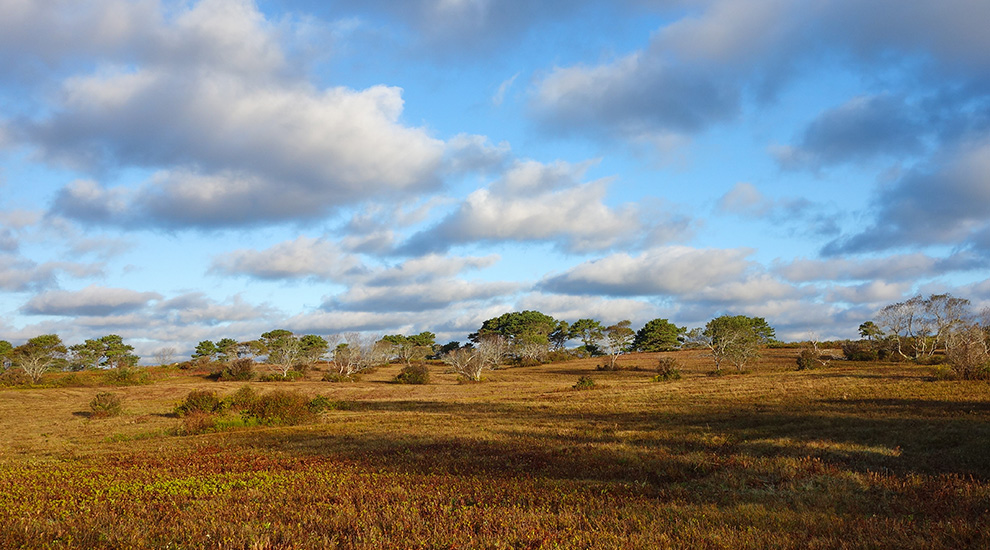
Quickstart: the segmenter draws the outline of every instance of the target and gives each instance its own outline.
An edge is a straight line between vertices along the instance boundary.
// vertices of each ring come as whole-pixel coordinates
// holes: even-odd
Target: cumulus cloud
[[[350,286],[347,291],[330,299],[323,305],[323,309],[334,310],[378,312],[417,312],[464,306],[464,302],[489,300],[513,294],[523,286],[517,283],[501,282],[474,282],[457,279],[441,279],[435,281],[398,284],[383,286],[363,285],[359,284]]]
[[[921,253],[913,253],[876,258],[848,258],[810,259],[800,258],[788,262],[776,261],[773,270],[786,279],[793,282],[878,280],[885,281],[909,281],[935,275],[943,261]]]
[[[790,169],[803,168],[816,169],[824,165],[850,161],[860,161],[883,156],[890,157],[921,152],[924,148],[922,137],[930,131],[915,108],[905,102],[904,98],[886,94],[856,97],[836,108],[824,112],[808,125],[796,146],[772,147],[771,151],[782,167]]]
[[[96,263],[82,263],[58,261],[39,263],[17,255],[0,253],[0,289],[11,292],[18,292],[37,291],[57,287],[59,275],[66,275],[77,278],[84,278],[96,276],[103,274],[104,265]]]
[[[681,246],[653,248],[635,256],[625,253],[620,253],[580,264],[562,274],[550,276],[539,283],[538,288],[548,292],[582,295],[637,296],[674,296],[701,292],[708,288],[721,286],[735,282],[756,266],[747,259],[754,251],[750,249],[698,249]]]
[[[895,0],[872,2],[846,0],[811,4],[795,0],[762,0],[742,3],[732,0],[711,0],[693,3],[687,13],[658,28],[643,48],[598,64],[556,67],[538,78],[531,100],[533,115],[550,131],[578,132],[592,137],[617,136],[632,141],[677,142],[735,118],[750,96],[762,102],[775,97],[780,89],[804,68],[836,55],[851,58],[867,73],[881,62],[897,59],[932,91],[962,83],[963,97],[956,93],[948,110],[959,110],[968,98],[984,94],[990,82],[990,40],[975,22],[990,16],[990,7],[971,0],[913,2],[909,7]],[[854,99],[822,115],[809,126],[798,146],[776,149],[777,157],[787,166],[802,166],[918,151],[921,145],[910,130],[918,130],[923,123],[898,93],[883,93]]]
[[[472,192],[458,207],[435,226],[413,235],[399,250],[412,254],[446,250],[453,246],[481,242],[550,242],[569,252],[583,252],[606,249],[620,245],[638,246],[677,239],[690,231],[692,223],[688,218],[651,210],[648,215],[639,205],[629,204],[613,207],[606,204],[605,199],[610,182],[606,180],[579,183],[589,165],[562,163],[546,164],[528,161],[520,161],[489,187]]]
[[[104,188],[93,182],[78,182],[63,189],[52,208],[57,213],[90,223],[183,227],[221,227],[321,217],[338,207],[386,193],[397,197],[438,186],[445,146],[422,129],[402,124],[403,99],[401,89],[379,85],[360,90],[341,87],[318,89],[288,71],[278,34],[251,2],[240,0],[204,0],[170,18],[144,18],[135,23],[149,38],[148,45],[131,51],[138,59],[126,59],[107,53],[108,64],[96,72],[65,79],[58,103],[39,116],[18,119],[11,130],[18,138],[34,144],[45,157],[97,173],[127,165],[156,171],[140,188]],[[43,21],[38,20],[34,31],[44,35]]]
[[[354,277],[366,270],[359,258],[342,250],[339,246],[328,240],[299,236],[295,240],[279,243],[265,250],[242,249],[221,255],[214,259],[211,271],[222,274],[272,280],[297,279],[343,280]]]
[[[154,292],[139,292],[128,289],[90,286],[78,291],[66,291],[60,290],[50,291],[34,296],[21,308],[21,312],[30,315],[77,316],[108,316],[129,313],[143,308],[153,301],[162,299],[162,295]]]
[[[921,246],[966,243],[990,227],[990,139],[964,144],[939,156],[931,165],[912,169],[891,185],[880,189],[872,201],[876,220],[860,233],[834,240],[822,250],[828,255],[886,250],[910,245]]]

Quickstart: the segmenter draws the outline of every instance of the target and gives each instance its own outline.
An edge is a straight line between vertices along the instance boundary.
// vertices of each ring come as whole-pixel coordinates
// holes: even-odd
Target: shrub
[[[668,357],[663,357],[657,360],[659,361],[656,367],[656,375],[651,379],[655,382],[676,380],[681,378],[681,373],[679,369],[679,364],[676,359]]]
[[[583,376],[578,379],[577,383],[573,387],[574,389],[581,390],[587,390],[596,387],[596,384],[592,378],[587,376]]]
[[[220,381],[249,381],[253,379],[255,375],[255,363],[253,359],[249,358],[241,358],[222,364],[221,368],[213,373],[213,377]]]
[[[339,408],[339,403],[321,395],[318,395],[308,402],[308,408],[313,414],[318,414],[328,410],[334,410]]]
[[[258,394],[250,385],[244,385],[237,390],[232,394],[224,399],[224,401],[230,408],[234,409],[243,410],[249,408],[252,403],[257,399]]]
[[[812,349],[803,349],[799,354],[796,360],[798,370],[809,370],[814,369],[818,366],[816,354]]]
[[[428,367],[424,364],[422,364],[405,366],[400,373],[392,380],[396,383],[403,384],[428,384],[430,379],[430,375]]]
[[[259,377],[258,382],[292,382],[304,376],[303,374],[297,371],[290,370],[283,375],[281,372],[277,373],[272,373]]]
[[[0,387],[10,387],[31,385],[32,380],[22,369],[10,369],[0,374]]]
[[[878,351],[872,343],[866,342],[847,341],[842,344],[842,351],[846,358],[851,361],[873,361],[882,360]]]
[[[122,413],[122,399],[118,396],[109,392],[100,392],[90,401],[89,405],[91,410],[91,414],[90,418],[106,418],[118,416]]]
[[[176,409],[177,414],[184,416],[197,413],[211,414],[220,411],[223,405],[222,401],[218,398],[215,392],[206,390],[193,390],[188,394],[183,403],[179,405]]]
[[[264,424],[274,424],[295,425],[315,420],[315,414],[309,409],[310,400],[302,394],[296,391],[274,390],[274,391],[258,396],[248,408],[247,412]]]

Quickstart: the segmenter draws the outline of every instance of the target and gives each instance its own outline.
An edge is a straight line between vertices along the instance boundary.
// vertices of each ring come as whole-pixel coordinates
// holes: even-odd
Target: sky
[[[971,300],[976,310],[990,305],[990,37],[990,4],[984,0],[327,0],[0,0],[0,338],[18,344],[36,335],[57,333],[69,344],[118,333],[146,359],[168,346],[187,356],[200,340],[253,339],[277,327],[304,334],[436,332],[438,341],[463,340],[485,320],[509,311],[538,310],[562,320],[632,321],[634,329],[657,317],[691,328],[722,314],[763,316],[784,340],[849,338],[883,306],[915,295],[947,292]]]

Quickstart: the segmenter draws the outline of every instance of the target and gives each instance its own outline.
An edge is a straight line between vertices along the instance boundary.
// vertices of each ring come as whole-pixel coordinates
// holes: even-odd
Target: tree
[[[607,327],[603,331],[604,336],[601,340],[601,345],[610,358],[610,368],[614,369],[618,356],[629,349],[635,335],[635,333],[630,327],[631,322],[628,319]]]
[[[486,320],[478,332],[470,334],[469,338],[472,342],[479,343],[485,336],[498,335],[506,339],[510,352],[521,358],[543,359],[548,351],[551,343],[550,336],[559,326],[559,322],[552,317],[537,311],[527,310],[528,311],[506,313],[498,317]]]
[[[551,346],[554,351],[558,351],[564,349],[568,340],[572,339],[572,329],[568,322],[564,321],[559,321],[557,327],[549,334],[549,338]]]
[[[159,349],[155,354],[155,359],[157,364],[161,366],[171,364],[173,359],[177,352],[176,347],[166,346]]]
[[[316,335],[305,335],[299,339],[300,352],[301,358],[308,362],[313,363],[317,361],[329,351],[329,343],[323,337]]]
[[[734,364],[740,372],[747,363],[759,356],[760,347],[772,341],[775,335],[773,328],[768,325],[765,319],[759,317],[735,316],[724,315],[709,321],[704,329],[700,334],[703,343],[711,350],[716,372],[721,372],[721,364],[727,360]]]
[[[862,338],[871,341],[877,340],[883,337],[884,333],[873,321],[866,321],[859,326],[859,333]]]
[[[603,332],[604,328],[599,321],[592,319],[584,318],[577,321],[571,325],[570,334],[572,338],[576,338],[582,341],[584,350],[593,356],[602,354],[598,345],[603,336]]]
[[[198,342],[193,354],[190,356],[194,359],[204,358],[210,361],[214,361],[217,357],[218,351],[216,344],[214,342],[207,340]]]
[[[283,378],[287,376],[290,369],[297,361],[300,356],[300,341],[292,332],[284,329],[277,329],[263,334],[259,340],[266,350],[267,356],[266,362],[274,368]]]
[[[139,357],[133,354],[133,347],[124,343],[120,335],[110,334],[97,339],[87,339],[81,344],[73,345],[68,349],[71,353],[70,364],[72,369],[116,368],[133,366],[138,363]]]
[[[509,345],[508,339],[501,335],[497,334],[486,334],[478,340],[475,347],[479,356],[478,359],[482,364],[479,368],[495,370],[501,364],[508,352]]]
[[[670,351],[678,348],[682,339],[682,334],[686,333],[686,327],[678,327],[665,319],[655,319],[650,321],[636,333],[632,346],[636,350],[648,352]]]
[[[959,376],[964,379],[985,378],[990,375],[990,346],[988,346],[987,336],[983,328],[975,323],[956,328],[947,338],[947,348],[946,357],[949,363]]]
[[[382,343],[390,347],[392,355],[402,361],[408,366],[415,360],[422,360],[428,355],[432,353],[435,345],[435,334],[431,332],[423,332],[417,335],[407,336],[399,334],[384,336],[381,340]]]
[[[237,340],[230,338],[224,338],[216,342],[215,347],[216,359],[223,362],[228,362],[239,358],[238,348],[239,344]]]
[[[35,384],[39,382],[43,374],[64,360],[67,349],[58,335],[50,334],[35,337],[30,339],[24,344],[13,349],[14,364],[22,370],[30,377],[32,383]]]
[[[386,362],[388,355],[387,346],[379,338],[355,332],[343,334],[343,336],[335,335],[331,337],[331,341],[338,342],[334,349],[331,365],[340,375],[348,376]]]
[[[122,337],[118,335],[112,334],[100,338],[99,341],[102,346],[102,357],[99,365],[108,368],[117,368],[136,366],[140,359],[137,355],[133,354],[134,347],[124,343]]]
[[[481,375],[486,365],[481,356],[477,351],[467,347],[459,347],[456,349],[451,350],[442,356],[442,361],[451,367],[454,372],[472,381],[481,381]]]
[[[932,356],[939,347],[947,351],[949,337],[954,328],[967,325],[970,321],[969,300],[953,297],[949,294],[934,294],[924,299],[920,294],[902,302],[898,302],[884,307],[876,314],[876,324],[885,329],[890,340],[894,343],[894,349],[901,357],[918,359],[924,356]],[[904,352],[905,346],[910,346],[911,356]]]

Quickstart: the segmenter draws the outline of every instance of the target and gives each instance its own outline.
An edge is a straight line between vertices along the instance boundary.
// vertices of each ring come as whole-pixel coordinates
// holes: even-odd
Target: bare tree
[[[986,333],[983,328],[975,324],[970,324],[953,330],[947,338],[947,351],[946,356],[949,363],[961,378],[967,379],[983,377],[990,373],[990,348],[987,343]]]
[[[480,361],[483,365],[482,368],[497,369],[508,353],[509,343],[508,339],[501,335],[497,334],[486,334],[479,338],[476,348]]]
[[[331,367],[339,374],[346,376],[351,375],[371,367],[379,365],[387,361],[389,352],[389,343],[381,342],[379,337],[371,336],[356,332],[350,332],[342,336],[336,335],[330,337],[330,341],[338,342],[332,353]]]
[[[482,373],[486,365],[478,351],[462,347],[450,351],[442,357],[442,361],[451,367],[454,372],[472,381],[480,381]]]
[[[159,349],[155,354],[155,359],[158,365],[164,365],[171,364],[173,359],[177,353],[176,347],[167,346]]]

